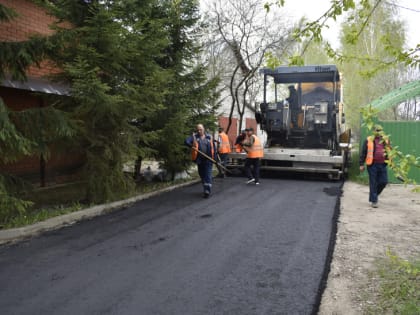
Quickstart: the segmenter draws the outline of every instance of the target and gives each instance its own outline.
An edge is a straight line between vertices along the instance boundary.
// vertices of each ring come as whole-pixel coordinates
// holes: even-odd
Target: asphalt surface
[[[336,217],[341,189],[341,182],[263,179],[260,186],[244,185],[244,178],[215,179],[213,195],[207,199],[202,199],[200,184],[184,187],[140,201],[123,209],[44,234],[19,243],[0,246],[0,309],[2,314],[239,314],[313,314],[317,311],[331,252],[331,241],[335,234]]]

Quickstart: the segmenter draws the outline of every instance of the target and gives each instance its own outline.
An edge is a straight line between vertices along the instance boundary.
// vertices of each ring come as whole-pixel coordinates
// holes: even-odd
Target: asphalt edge
[[[345,191],[345,185],[348,180],[343,180],[339,188],[341,192],[337,196],[336,202],[333,215],[331,219],[331,232],[328,246],[327,250],[325,263],[321,277],[319,283],[317,292],[311,315],[317,315],[319,312],[322,299],[324,292],[327,287],[329,274],[330,274],[331,266],[333,260],[333,256],[337,238],[338,228],[338,221],[339,223],[342,207],[341,200]]]
[[[32,237],[37,236],[45,232],[61,228],[61,227],[68,226],[80,221],[90,219],[122,208],[139,201],[179,188],[195,184],[201,181],[197,179],[183,183],[168,187],[148,193],[139,195],[126,199],[104,204],[94,206],[70,213],[50,218],[44,221],[42,221],[23,227],[0,230],[0,245],[17,242]]]

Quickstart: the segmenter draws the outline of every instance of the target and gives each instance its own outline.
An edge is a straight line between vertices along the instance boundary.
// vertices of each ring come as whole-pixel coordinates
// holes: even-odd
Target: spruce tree
[[[163,72],[155,60],[166,44],[165,34],[160,20],[151,18],[156,6],[156,1],[112,1],[106,2],[93,1],[84,4],[87,8],[82,15],[79,9],[80,3],[68,0],[56,1],[56,14],[72,24],[72,29],[60,28],[57,37],[62,38],[67,45],[67,49],[59,52],[54,58],[65,70],[64,75],[72,87],[70,102],[61,103],[62,107],[71,112],[74,119],[80,122],[77,144],[86,151],[87,161],[84,174],[88,184],[88,200],[92,202],[102,202],[119,198],[133,187],[133,180],[123,174],[123,166],[134,154],[137,149],[148,155],[150,150],[136,147],[139,141],[146,144],[157,138],[154,131],[139,124],[133,126],[132,121],[147,121],[160,107],[162,90],[158,87],[163,85]]]
[[[15,162],[25,156],[36,155],[40,157],[49,157],[49,144],[54,141],[69,137],[73,132],[64,113],[52,106],[26,109],[18,111],[8,108],[0,97],[0,165],[5,165],[11,162]],[[48,38],[40,36],[33,36],[24,41],[6,41],[0,42],[0,80],[8,78],[22,81],[26,80],[26,71],[30,65],[39,64],[46,56],[51,47],[48,43]],[[22,194],[31,186],[20,178],[3,171],[0,175],[0,226],[9,221],[19,214],[23,214],[32,203],[21,199]],[[9,21],[19,16],[16,12],[0,3],[0,23]]]
[[[198,2],[194,0],[180,1],[171,1],[167,0],[162,2],[162,17],[167,24],[169,43],[164,52],[163,56],[157,61],[166,71],[167,75],[164,104],[164,108],[159,111],[154,123],[160,128],[159,135],[160,141],[156,143],[155,149],[158,153],[158,158],[163,161],[164,168],[173,176],[177,172],[184,170],[190,163],[190,157],[183,143],[186,137],[192,134],[197,123],[203,123],[209,131],[214,131],[216,119],[215,112],[215,106],[218,95],[216,91],[217,79],[208,80],[206,76],[206,67],[199,59],[201,46],[200,41],[201,29]]]

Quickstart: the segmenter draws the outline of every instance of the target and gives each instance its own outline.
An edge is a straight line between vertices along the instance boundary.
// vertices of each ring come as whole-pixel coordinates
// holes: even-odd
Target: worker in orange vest
[[[236,139],[235,142],[235,151],[236,153],[240,153],[243,152],[242,142],[246,139],[246,134],[245,130],[242,130],[240,134]]]
[[[361,153],[359,161],[360,171],[364,172],[364,164],[366,164],[369,177],[369,201],[374,209],[378,207],[378,197],[388,183],[387,166],[387,151],[391,148],[389,140],[383,138],[383,128],[379,125],[374,126],[374,132],[373,136],[368,136],[361,149]]]
[[[219,127],[218,132],[219,132],[218,137],[217,143],[218,151],[218,155],[220,160],[220,164],[224,167],[222,168],[218,168],[219,173],[218,176],[224,178],[226,175],[224,169],[226,169],[227,162],[228,158],[228,154],[231,152],[231,148],[228,136],[224,131],[223,127]]]
[[[263,151],[263,147],[261,142],[259,138],[255,135],[252,127],[245,129],[247,135],[247,139],[242,144],[243,148],[247,153],[247,157],[245,163],[245,169],[248,179],[246,183],[249,184],[254,183],[259,186],[260,168],[260,161],[264,154]]]

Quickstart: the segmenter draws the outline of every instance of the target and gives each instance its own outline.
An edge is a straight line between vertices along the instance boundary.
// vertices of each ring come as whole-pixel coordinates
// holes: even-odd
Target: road
[[[51,232],[21,243],[0,247],[0,309],[2,314],[243,314],[314,314],[318,307],[331,238],[334,233],[341,183],[337,182],[275,179],[262,179],[260,186],[244,185],[244,178],[215,179],[213,195],[208,199],[201,198],[201,189],[198,184],[178,189],[137,203],[118,211]]]

